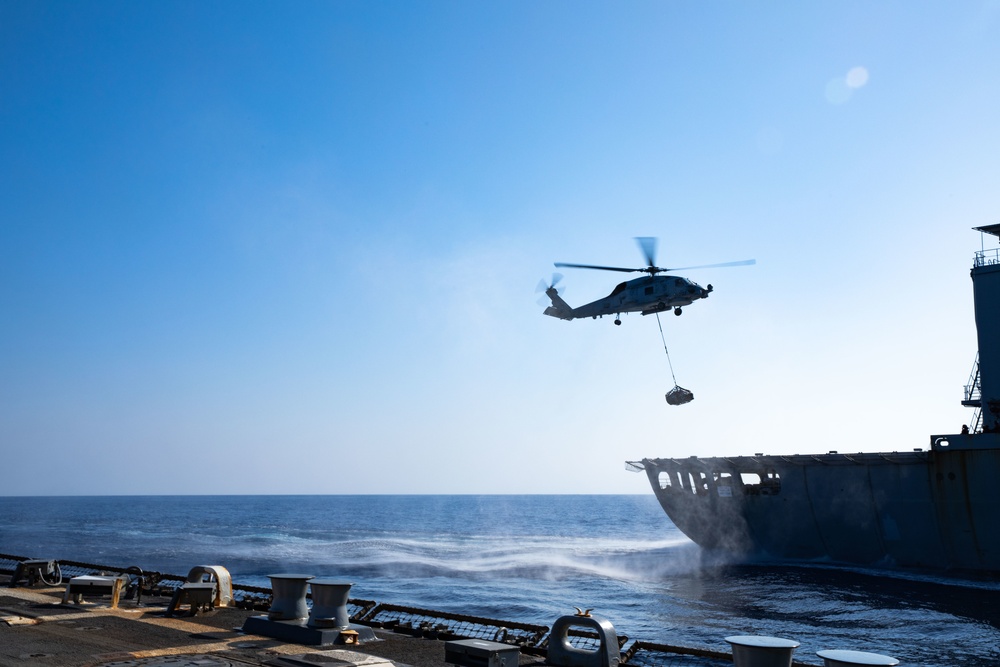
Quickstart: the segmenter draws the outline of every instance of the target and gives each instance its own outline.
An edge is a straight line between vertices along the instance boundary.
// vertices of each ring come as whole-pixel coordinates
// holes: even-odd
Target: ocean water
[[[507,620],[547,624],[581,606],[611,620],[619,634],[644,641],[727,650],[725,635],[762,634],[799,640],[797,659],[820,665],[815,650],[838,648],[890,654],[906,665],[933,667],[993,667],[1000,664],[1000,580],[815,565],[804,566],[762,562],[737,564],[701,551],[673,526],[652,496],[540,496],[336,496],[0,497],[0,553],[127,566],[184,575],[193,565],[224,565],[239,583],[268,586],[268,573],[294,571],[353,581],[352,597]]]

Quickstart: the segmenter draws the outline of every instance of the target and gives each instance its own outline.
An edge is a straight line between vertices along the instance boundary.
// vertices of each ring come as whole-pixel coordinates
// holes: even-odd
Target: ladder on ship
[[[982,427],[981,398],[981,389],[979,367],[979,356],[977,352],[976,359],[968,382],[965,387],[965,398],[962,402],[963,406],[975,408],[972,419],[970,420],[969,429],[970,433],[978,433]]]

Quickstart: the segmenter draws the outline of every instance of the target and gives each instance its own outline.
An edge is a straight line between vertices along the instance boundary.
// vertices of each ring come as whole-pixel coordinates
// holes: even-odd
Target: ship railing
[[[976,433],[980,433],[982,428],[982,412],[981,408],[976,408],[970,421],[969,426],[970,432],[974,434]]]
[[[980,391],[981,387],[980,383],[979,366],[979,356],[977,352],[976,359],[967,384],[965,386],[965,401],[980,401]]]
[[[977,352],[976,359],[968,381],[964,388],[965,397],[963,401],[964,406],[976,408],[968,425],[970,432],[975,433],[979,431],[981,420],[981,383],[979,369],[979,356]]]
[[[380,603],[356,620],[360,623],[375,627],[390,629],[396,632],[427,638],[446,639],[471,638],[514,644],[524,647],[538,646],[550,628],[544,625],[500,620],[468,615],[386,603]]]
[[[995,249],[975,251],[974,267],[979,267],[1000,264],[1000,248],[993,248]]]

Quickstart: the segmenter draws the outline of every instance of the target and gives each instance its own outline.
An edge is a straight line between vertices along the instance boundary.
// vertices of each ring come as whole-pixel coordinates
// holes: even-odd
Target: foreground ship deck
[[[181,576],[147,572],[141,599],[123,601],[114,609],[108,597],[80,605],[62,603],[66,586],[9,588],[8,565],[27,559],[0,554],[0,667],[30,665],[60,667],[232,667],[247,665],[275,667],[303,667],[327,663],[343,667],[446,667],[446,640],[485,639],[519,647],[518,667],[540,666],[546,663],[548,627],[509,621],[492,620],[361,600],[349,600],[350,620],[373,628],[377,641],[349,645],[310,646],[242,632],[248,618],[260,614],[272,596],[269,589],[233,584],[233,605],[194,615],[168,616],[167,611],[175,587],[185,580]],[[717,647],[682,647],[635,641],[618,635],[621,664],[631,667],[722,667],[732,664],[732,657],[721,636]],[[588,652],[597,649],[596,635],[574,629],[568,638],[574,647]],[[64,577],[93,569],[86,564],[58,560]],[[96,566],[106,573],[126,573],[129,569]],[[813,664],[795,661],[795,667],[813,667]]]
[[[140,665],[148,667],[232,667],[243,665],[271,665],[275,667],[316,664],[352,664],[387,667],[393,663],[425,667],[439,667],[444,664],[441,643],[421,641],[388,631],[378,631],[381,641],[354,647],[309,647],[236,632],[254,611],[230,607],[191,617],[170,618],[163,615],[169,599],[151,598],[143,607],[124,603],[117,610],[100,603],[79,607],[60,604],[62,589],[34,590],[20,588],[0,590],[0,619],[0,665],[49,665],[63,667],[130,667]],[[522,665],[542,662],[537,657],[527,656]]]

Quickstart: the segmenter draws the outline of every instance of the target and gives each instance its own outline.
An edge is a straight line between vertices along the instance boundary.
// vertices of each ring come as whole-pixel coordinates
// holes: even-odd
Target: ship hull
[[[929,451],[881,453],[670,459],[644,459],[642,463],[658,501],[675,525],[701,547],[740,555],[811,561],[828,561],[868,566],[937,569],[1000,573],[1000,434],[933,436]]]

